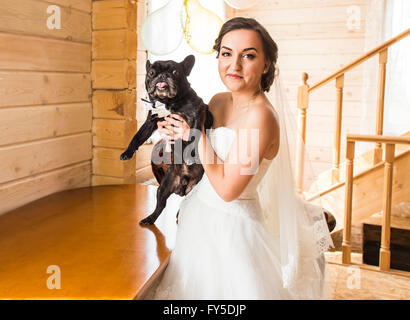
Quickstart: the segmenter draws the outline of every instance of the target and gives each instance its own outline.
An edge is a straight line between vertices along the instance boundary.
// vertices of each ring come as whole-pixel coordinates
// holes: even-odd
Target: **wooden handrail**
[[[375,55],[389,47],[393,44],[399,41],[409,35],[410,35],[410,28],[401,33],[368,52],[361,56],[324,79],[318,82],[312,86],[308,89],[309,93],[313,91],[342,75],[353,68]]]
[[[399,136],[401,137],[393,136],[372,135],[352,134],[347,134],[346,138],[348,142],[349,141],[373,142],[383,143],[398,144],[410,144],[410,137],[405,137]]]
[[[393,168],[395,155],[395,144],[410,144],[410,137],[398,137],[375,135],[357,135],[349,134],[346,139],[347,143],[346,154],[346,179],[344,215],[344,223],[342,249],[342,262],[346,264],[351,264],[351,238],[352,216],[353,190],[353,171],[355,147],[355,142],[359,141],[383,143],[386,144],[385,152],[384,171],[383,196],[383,204],[382,213],[383,217],[382,224],[382,231],[379,261],[379,269],[385,271],[390,269],[391,252],[390,251],[390,227],[393,181]]]
[[[337,183],[326,189],[310,195],[305,197],[305,200],[309,202],[324,196],[337,189],[345,185],[345,181],[344,181]],[[354,179],[357,179],[361,177],[366,175],[371,172],[378,169],[384,165],[382,161],[372,167],[362,171],[354,176]],[[402,152],[396,155],[395,156],[395,161],[399,160],[400,159],[410,153],[410,149]]]

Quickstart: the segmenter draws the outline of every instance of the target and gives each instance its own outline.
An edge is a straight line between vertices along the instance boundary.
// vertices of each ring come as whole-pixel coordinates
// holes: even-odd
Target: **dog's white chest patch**
[[[170,114],[170,111],[167,110],[164,104],[158,101],[156,101],[154,107],[151,103],[144,101],[146,100],[142,100],[144,103],[146,107],[147,111],[152,111],[152,114],[157,114],[159,118],[165,117]]]

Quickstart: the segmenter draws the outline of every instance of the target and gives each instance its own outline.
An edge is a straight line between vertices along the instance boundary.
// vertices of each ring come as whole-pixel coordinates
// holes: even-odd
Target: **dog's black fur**
[[[205,129],[210,129],[213,123],[213,118],[207,106],[191,87],[187,79],[195,62],[195,56],[189,55],[180,63],[173,61],[157,61],[152,64],[147,60],[146,67],[147,73],[145,83],[151,104],[157,101],[164,103],[170,112],[179,115],[184,119],[191,129],[197,129],[199,133],[204,125]],[[152,156],[157,155],[169,159],[169,164],[158,164],[151,162],[154,174],[160,186],[157,191],[157,203],[154,212],[144,219],[140,221],[140,225],[150,225],[154,223],[165,207],[168,197],[173,193],[183,196],[189,193],[195,184],[201,180],[204,170],[199,160],[199,156],[195,154],[192,158],[195,162],[189,164],[181,157],[186,146],[192,142],[195,146],[194,150],[197,150],[198,138],[190,134],[190,139],[186,141],[176,141],[172,148],[171,154],[165,155],[165,140],[161,140],[154,146]],[[128,160],[132,158],[135,152],[152,134],[157,128],[157,122],[165,120],[149,111],[147,119],[135,135],[126,150],[120,155],[120,160]],[[182,142],[182,151],[175,152],[175,146]]]

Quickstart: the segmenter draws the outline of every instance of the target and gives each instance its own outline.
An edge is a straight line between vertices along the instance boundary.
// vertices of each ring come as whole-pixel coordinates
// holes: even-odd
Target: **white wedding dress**
[[[157,283],[144,299],[291,299],[289,292],[282,286],[279,240],[269,233],[262,222],[263,216],[256,188],[272,161],[264,158],[260,164],[258,170],[238,199],[227,203],[215,192],[205,172],[200,181],[181,202],[175,244],[167,268]],[[226,127],[219,127],[210,131],[210,141],[218,157],[224,161],[236,134],[233,129]]]

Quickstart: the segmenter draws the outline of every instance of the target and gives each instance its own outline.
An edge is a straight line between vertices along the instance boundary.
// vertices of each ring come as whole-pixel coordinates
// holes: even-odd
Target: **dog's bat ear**
[[[182,66],[185,74],[186,76],[190,76],[189,75],[192,69],[195,62],[195,56],[193,55],[188,55],[181,63]]]
[[[151,66],[151,64],[149,60],[147,60],[146,63],[146,71],[148,71],[148,70]]]

